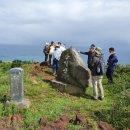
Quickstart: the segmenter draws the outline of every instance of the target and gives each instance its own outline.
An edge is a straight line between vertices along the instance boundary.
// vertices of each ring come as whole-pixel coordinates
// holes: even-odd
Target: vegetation
[[[21,67],[23,63],[24,64],[30,64],[34,62],[32,61],[24,61],[18,60],[14,60],[13,62],[12,60],[11,68],[17,67]]]
[[[6,117],[10,117],[16,114],[21,114],[23,119],[19,123],[21,129],[26,130],[35,130],[40,129],[39,121],[41,117],[46,117],[47,121],[47,125],[58,119],[63,115],[67,115],[71,119],[75,118],[76,113],[80,111],[85,117],[88,123],[92,130],[99,130],[98,121],[103,121],[113,125],[114,128],[118,130],[130,130],[130,65],[123,66],[118,64],[118,68],[115,74],[115,84],[108,84],[106,77],[104,76],[103,82],[103,86],[105,91],[105,98],[103,101],[99,100],[96,101],[91,99],[92,93],[92,89],[91,87],[87,89],[87,95],[84,97],[80,97],[74,96],[64,93],[62,93],[52,88],[52,87],[45,79],[52,79],[55,77],[51,76],[51,68],[47,67],[40,67],[37,63],[17,61],[11,63],[7,62],[1,62],[0,65],[0,121],[6,118]],[[10,99],[10,89],[9,74],[9,70],[13,67],[17,67],[15,66],[24,68],[24,92],[26,98],[30,99],[31,103],[30,108],[26,108],[22,109],[19,108],[13,104],[7,107],[5,101]],[[76,125],[69,123],[67,130],[78,130],[83,127],[82,124]],[[11,124],[12,127],[15,124]]]

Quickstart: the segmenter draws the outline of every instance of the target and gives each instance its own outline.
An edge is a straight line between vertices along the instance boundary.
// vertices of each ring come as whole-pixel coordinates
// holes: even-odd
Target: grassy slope
[[[22,125],[23,130],[28,129],[37,129],[40,127],[38,123],[39,119],[43,116],[47,118],[48,124],[57,119],[62,115],[67,114],[70,118],[74,118],[76,113],[79,111],[84,115],[85,115],[86,119],[92,127],[93,130],[98,130],[97,120],[102,120],[107,122],[113,124],[114,127],[118,129],[130,129],[130,125],[128,125],[129,120],[128,119],[128,115],[130,112],[129,110],[130,106],[130,102],[129,97],[125,96],[122,95],[121,92],[126,89],[130,89],[130,68],[129,66],[123,67],[119,67],[115,75],[116,75],[115,79],[115,83],[116,84],[112,85],[107,84],[107,80],[104,76],[103,82],[103,86],[105,90],[105,100],[101,101],[100,100],[96,101],[91,100],[92,92],[92,88],[88,88],[87,91],[87,96],[83,98],[84,97],[79,97],[73,96],[63,93],[61,93],[54,89],[52,87],[49,83],[44,82],[43,79],[48,79],[49,72],[50,74],[52,69],[43,67],[44,68],[34,67],[37,65],[31,64],[23,64],[22,67],[24,70],[24,77],[25,97],[29,99],[30,99],[32,106],[28,109],[20,110],[17,108],[14,109],[11,105],[10,107],[5,109],[4,104],[5,96],[5,94],[8,99],[9,97],[10,86],[9,81],[9,72],[11,64],[12,63],[0,63],[0,117],[2,118],[16,113],[20,113],[23,115],[24,119],[24,123]],[[68,127],[68,129],[74,130],[78,129],[83,126],[79,125],[75,126],[71,124]],[[55,78],[50,76],[49,78],[54,79],[52,78]]]

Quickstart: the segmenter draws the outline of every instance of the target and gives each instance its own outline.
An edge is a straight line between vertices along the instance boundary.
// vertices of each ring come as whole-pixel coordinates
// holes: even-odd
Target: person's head
[[[58,42],[58,45],[61,46],[61,42]]]
[[[90,49],[91,52],[94,52],[95,50],[95,45],[93,44],[91,44]]]
[[[95,53],[99,55],[103,54],[102,53],[102,49],[100,47],[96,47],[95,49]]]
[[[93,44],[91,44],[90,48],[95,48],[95,45]]]
[[[54,45],[54,43],[55,42],[51,41],[51,45]]]
[[[115,52],[115,50],[112,46],[111,48],[110,46],[109,51],[111,53]]]

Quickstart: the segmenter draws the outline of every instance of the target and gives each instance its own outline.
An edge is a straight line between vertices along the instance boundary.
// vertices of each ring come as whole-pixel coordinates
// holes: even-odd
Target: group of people
[[[116,55],[115,50],[113,47],[109,48],[109,51],[110,55],[107,61],[107,69],[105,72],[105,63],[103,57],[102,49],[100,47],[96,47],[93,43],[90,47],[90,50],[87,52],[78,52],[82,54],[88,55],[88,68],[90,69],[92,77],[93,93],[93,99],[96,100],[99,98],[101,100],[103,100],[104,96],[104,92],[102,84],[102,79],[104,74],[106,74],[109,83],[113,83],[113,80],[114,72],[117,66],[118,59]],[[100,96],[98,98],[98,91],[100,92]]]
[[[92,77],[93,93],[93,99],[96,100],[98,99],[103,100],[104,98],[104,90],[102,84],[102,79],[104,74],[106,74],[109,83],[113,83],[113,80],[114,72],[117,66],[118,59],[116,55],[115,50],[113,47],[109,48],[109,51],[110,55],[107,61],[107,71],[106,68],[103,56],[102,49],[99,47],[97,47],[93,44],[92,43],[88,52],[83,52],[79,51],[79,53],[84,54],[88,56],[88,60],[87,65],[88,63],[88,68],[90,69]],[[47,62],[49,56],[49,64],[52,65],[53,71],[53,75],[56,75],[57,72],[59,67],[59,62],[61,55],[64,50],[66,50],[64,46],[62,46],[61,42],[59,42],[55,45],[53,41],[52,41],[49,46],[49,42],[48,44],[47,42],[43,50],[43,51],[45,55],[45,61]],[[98,96],[98,92],[100,92],[100,96]],[[52,61],[53,58],[53,63]]]
[[[43,52],[45,56],[45,62],[47,62],[48,61],[48,57],[49,59],[49,64],[52,65],[53,71],[53,75],[56,75],[57,72],[59,67],[59,62],[61,54],[65,49],[65,46],[62,45],[61,42],[58,42],[56,45],[52,40],[50,44],[48,43],[47,42],[45,46],[44,47]]]

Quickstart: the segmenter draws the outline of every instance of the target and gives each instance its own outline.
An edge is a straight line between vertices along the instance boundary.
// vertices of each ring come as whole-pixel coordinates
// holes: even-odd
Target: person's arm
[[[81,55],[82,54],[88,55],[90,53],[88,52],[81,52],[80,50]]]
[[[118,62],[118,59],[116,55],[113,61],[115,62],[113,63],[116,63]]]

